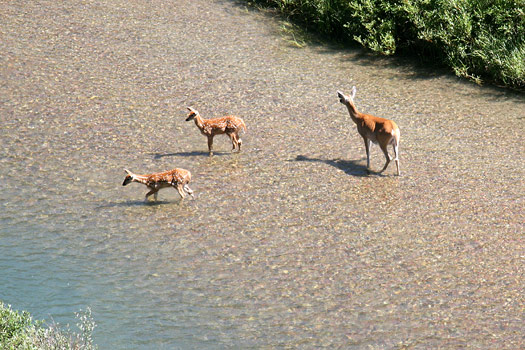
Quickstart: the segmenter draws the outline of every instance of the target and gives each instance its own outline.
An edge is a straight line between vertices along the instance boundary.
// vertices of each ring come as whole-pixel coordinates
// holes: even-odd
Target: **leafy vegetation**
[[[0,302],[0,350],[93,350],[98,348],[93,345],[92,334],[95,324],[91,317],[91,312],[89,308],[84,312],[77,313],[76,316],[79,321],[77,325],[81,333],[72,332],[68,327],[62,329],[56,324],[45,327],[43,321],[34,321],[31,316],[27,311],[18,312]]]
[[[447,65],[458,75],[480,82],[482,78],[514,88],[525,89],[525,0],[255,0],[259,3],[276,7],[290,19],[320,34],[334,36],[341,40],[358,42],[365,47],[381,54],[391,55],[397,52],[417,53],[422,59]]]

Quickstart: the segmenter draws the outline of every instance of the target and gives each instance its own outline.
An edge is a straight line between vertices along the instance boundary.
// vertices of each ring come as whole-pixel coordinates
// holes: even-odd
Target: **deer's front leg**
[[[209,135],[211,136],[208,136],[208,143],[209,155],[212,156],[213,154],[212,148],[213,144],[213,135]]]
[[[149,201],[148,200],[148,197],[152,195],[153,194],[154,194],[155,202],[157,199],[157,193],[159,190],[160,189],[153,188],[146,194],[145,198],[145,202]]]
[[[368,138],[364,137],[363,136],[365,147],[367,159],[367,171],[370,171],[370,146],[371,142]]]

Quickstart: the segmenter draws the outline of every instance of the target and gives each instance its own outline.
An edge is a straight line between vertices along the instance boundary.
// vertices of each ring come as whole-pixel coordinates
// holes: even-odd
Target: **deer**
[[[126,169],[124,169],[125,173],[127,174],[122,185],[125,186],[132,182],[140,183],[146,185],[150,191],[145,195],[145,202],[148,202],[148,196],[154,195],[155,202],[157,201],[158,191],[163,188],[171,187],[175,187],[183,200],[188,193],[193,199],[194,197],[193,192],[188,185],[191,180],[191,173],[187,170],[179,168],[176,168],[172,170],[144,175],[137,175]]]
[[[233,115],[210,119],[205,119],[200,116],[199,112],[191,107],[188,107],[189,112],[187,116],[186,121],[194,120],[196,125],[200,130],[202,134],[208,138],[208,143],[209,155],[212,156],[214,151],[212,149],[214,136],[220,134],[225,134],[229,136],[233,145],[232,152],[237,148],[239,153],[241,150],[242,141],[238,134],[242,130],[246,131],[246,125],[242,119]]]
[[[399,160],[398,156],[400,136],[400,131],[396,123],[391,120],[359,112],[356,107],[353,100],[356,93],[356,88],[354,85],[349,96],[345,95],[342,91],[337,91],[340,102],[346,106],[353,122],[357,125],[357,130],[364,140],[367,159],[367,171],[370,172],[370,146],[371,142],[379,145],[386,158],[386,162],[383,168],[379,173],[383,173],[387,168],[392,159],[395,161],[398,176],[400,175]],[[394,152],[394,159],[389,154],[387,148],[388,145],[392,145]]]

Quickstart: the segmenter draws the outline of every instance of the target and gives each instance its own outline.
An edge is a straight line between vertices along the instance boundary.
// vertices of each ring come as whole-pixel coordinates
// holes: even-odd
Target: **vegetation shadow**
[[[366,48],[354,40],[341,36],[329,34],[321,34],[300,19],[303,17],[292,14],[282,14],[272,1],[222,0],[225,2],[229,2],[248,11],[261,13],[275,20],[279,23],[281,37],[290,43],[292,47],[301,48],[308,46],[317,48],[319,53],[330,54],[342,54],[341,61],[350,61],[357,65],[373,67],[386,67],[394,69],[397,73],[399,78],[416,81],[433,79],[446,77],[454,81],[469,85],[483,86],[483,89],[477,90],[480,95],[485,95],[493,100],[508,99],[514,102],[525,103],[523,96],[525,89],[520,87],[505,86],[491,79],[489,75],[483,74],[479,77],[475,75],[470,75],[466,77],[461,77],[454,74],[454,70],[447,64],[444,58],[438,59],[443,50],[428,42],[421,40],[414,42],[414,46],[406,46],[400,45],[397,49],[395,54],[386,56]]]
[[[329,159],[313,158],[302,155],[298,155],[295,159],[289,161],[314,162],[325,163],[341,170],[345,172],[346,174],[358,177],[366,177],[370,175],[369,171],[367,170],[366,166],[356,163],[358,162],[353,160],[333,159]]]
[[[280,30],[279,35],[293,47],[300,49],[307,46],[316,48],[319,53],[332,55],[337,54],[344,54],[339,56],[341,61],[350,61],[363,67],[387,67],[395,69],[401,77],[413,80],[426,80],[444,76],[455,77],[451,70],[443,63],[439,63],[434,59],[435,55],[430,52],[425,52],[431,59],[425,58],[424,54],[417,55],[411,50],[398,49],[398,52],[394,55],[387,56],[377,53],[365,48],[360,44],[350,39],[317,32],[299,19],[280,13],[278,8],[262,1],[249,2],[242,0],[228,0],[233,4],[248,11],[260,13],[278,21]]]

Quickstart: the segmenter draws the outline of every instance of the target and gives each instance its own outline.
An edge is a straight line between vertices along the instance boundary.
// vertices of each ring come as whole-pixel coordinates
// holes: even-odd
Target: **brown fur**
[[[350,96],[346,96],[342,92],[338,91],[338,95],[340,102],[346,106],[352,119],[357,126],[358,131],[364,140],[367,157],[367,169],[370,170],[370,154],[369,152],[370,142],[378,144],[386,157],[386,162],[381,172],[385,171],[392,159],[388,153],[387,146],[392,144],[395,156],[393,159],[396,163],[397,175],[400,175],[398,153],[398,149],[400,137],[400,131],[396,123],[390,120],[359,112],[356,107],[353,101],[356,90],[355,85]]]
[[[215,135],[224,134],[228,135],[232,142],[232,152],[237,148],[240,153],[242,141],[238,134],[242,130],[246,131],[246,126],[244,122],[241,118],[234,116],[228,116],[210,119],[205,119],[200,116],[199,112],[192,108],[188,107],[189,112],[187,116],[186,121],[194,120],[196,125],[204,136],[205,135],[208,139],[208,147],[210,156],[213,155],[212,147],[213,145],[213,139]]]
[[[141,183],[148,187],[150,190],[146,195],[145,199],[147,202],[149,195],[154,195],[155,200],[157,200],[157,193],[161,188],[172,187],[176,188],[182,198],[184,199],[186,194],[187,193],[193,197],[193,192],[188,185],[191,180],[191,174],[188,170],[178,168],[168,171],[143,175],[137,175],[125,169],[126,175],[123,183],[123,187],[132,182],[136,182]]]

